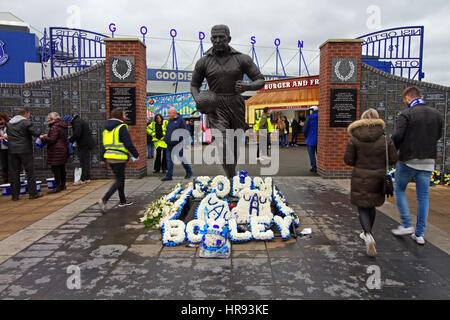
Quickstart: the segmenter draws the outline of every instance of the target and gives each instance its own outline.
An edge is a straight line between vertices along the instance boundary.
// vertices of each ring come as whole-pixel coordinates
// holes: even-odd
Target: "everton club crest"
[[[7,53],[5,52],[4,48],[4,44],[0,39],[0,66],[6,63],[7,62],[9,57]]]

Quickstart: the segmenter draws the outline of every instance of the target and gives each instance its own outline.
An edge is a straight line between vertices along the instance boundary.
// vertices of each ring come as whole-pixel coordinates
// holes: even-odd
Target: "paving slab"
[[[448,299],[450,290],[450,257],[444,244],[436,240],[420,247],[408,237],[395,237],[389,232],[398,222],[380,210],[377,214],[374,231],[378,254],[376,258],[366,256],[364,242],[359,239],[360,226],[356,208],[349,204],[349,191],[341,184],[315,177],[277,177],[273,179],[300,217],[299,231],[306,227],[312,227],[312,236],[286,240],[256,241],[232,245],[232,253],[229,259],[200,259],[198,248],[185,246],[167,247],[161,246],[161,231],[142,227],[139,220],[146,205],[171,190],[177,181],[185,183],[181,178],[166,184],[155,178],[127,181],[126,191],[135,204],[126,208],[117,208],[115,199],[111,201],[108,212],[102,215],[91,195],[78,199],[36,223],[35,228],[26,228],[0,242],[0,299],[199,299],[238,299],[242,300],[311,299]],[[367,283],[371,268],[380,269],[381,289],[369,289]],[[70,287],[74,269],[80,271],[81,289]],[[448,235],[441,229],[443,240]]]

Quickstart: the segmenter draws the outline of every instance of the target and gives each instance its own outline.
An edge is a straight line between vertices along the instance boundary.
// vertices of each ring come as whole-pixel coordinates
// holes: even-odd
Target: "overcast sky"
[[[208,41],[205,45],[205,49],[210,48],[209,39],[211,27],[216,24],[226,24],[230,27],[232,39],[231,45],[243,53],[251,53],[250,36],[256,36],[256,50],[260,66],[264,65],[262,73],[269,74],[275,72],[275,56],[270,56],[275,52],[274,39],[279,38],[282,59],[288,73],[298,74],[298,57],[295,57],[298,40],[303,40],[306,61],[312,74],[318,74],[318,62],[319,46],[329,38],[353,38],[383,29],[404,26],[425,25],[424,65],[425,81],[450,86],[450,65],[449,61],[450,41],[450,4],[449,0],[407,1],[378,1],[286,0],[228,0],[224,1],[210,0],[169,0],[147,1],[85,0],[81,1],[69,0],[50,1],[46,0],[34,1],[22,0],[18,1],[0,0],[0,11],[9,11],[39,30],[53,26],[63,26],[78,24],[84,29],[110,35],[108,27],[112,21],[117,27],[116,36],[133,36],[142,38],[139,31],[141,26],[146,26],[149,31],[147,45],[148,67],[159,68],[164,64],[169,52],[171,42],[169,32],[173,27],[178,32],[176,45],[179,69],[190,67],[199,44],[198,31],[204,31]],[[167,68],[172,67],[170,59]]]

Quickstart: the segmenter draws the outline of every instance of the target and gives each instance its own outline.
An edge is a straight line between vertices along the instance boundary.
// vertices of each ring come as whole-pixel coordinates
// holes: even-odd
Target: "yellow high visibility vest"
[[[121,160],[128,160],[129,155],[128,154],[128,150],[123,143],[119,141],[119,133],[120,129],[124,126],[128,129],[128,125],[122,124],[114,128],[111,132],[105,129],[103,132],[103,143],[105,150],[104,159]]]
[[[147,128],[147,133],[151,135],[154,142],[155,149],[156,148],[160,147],[163,148],[167,148],[167,145],[164,140],[164,135],[165,137],[168,122],[167,120],[163,120],[162,125],[163,136],[161,139],[157,139],[156,136],[156,131],[155,126],[156,128],[156,122],[152,122]]]
[[[273,130],[272,124],[269,117],[267,119],[268,133],[271,133]],[[259,131],[259,127],[261,119],[261,117],[254,126],[253,128],[255,131]]]

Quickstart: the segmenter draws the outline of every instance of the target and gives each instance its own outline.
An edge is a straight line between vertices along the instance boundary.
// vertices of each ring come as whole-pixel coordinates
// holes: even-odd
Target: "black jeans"
[[[291,137],[291,141],[290,144],[292,145],[297,144],[298,138],[298,133],[294,132],[293,132]]]
[[[35,175],[34,166],[33,156],[31,153],[23,154],[19,154],[9,153],[9,168],[11,175],[11,192],[12,198],[18,198],[20,191],[20,173],[23,167],[25,170],[29,193],[30,196],[33,196],[37,194],[36,187],[36,179]]]
[[[372,233],[372,229],[374,224],[376,213],[376,209],[374,208],[364,208],[358,207],[359,217],[361,225],[365,233]]]
[[[91,180],[91,150],[88,148],[79,148],[79,153],[80,165],[82,169],[81,179],[80,180],[82,181]]]
[[[158,171],[158,173],[161,169],[161,167],[163,171],[166,171],[167,169],[166,150],[166,148],[158,147],[156,150],[156,156],[154,162],[154,171]]]
[[[66,172],[65,163],[64,165],[56,166],[51,166],[51,169],[54,175],[55,179],[55,189],[57,190],[61,190],[66,187]]]
[[[125,173],[126,163],[110,163],[110,166],[114,174],[115,178],[115,182],[104,196],[102,199],[105,204],[116,191],[118,191],[119,196],[120,200],[120,203],[126,203],[125,190]]]
[[[9,169],[8,168],[8,150],[6,149],[2,149],[4,150],[0,150],[0,162],[2,170],[2,173],[8,173]]]

